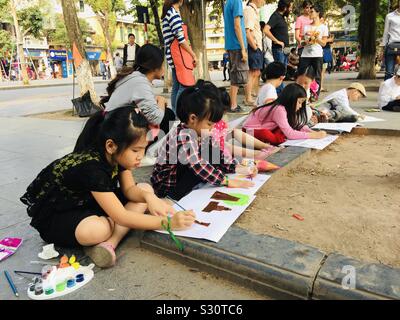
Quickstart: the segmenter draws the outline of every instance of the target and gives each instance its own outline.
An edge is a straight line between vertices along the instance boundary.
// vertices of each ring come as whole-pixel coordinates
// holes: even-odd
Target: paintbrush
[[[171,201],[175,204],[181,209],[184,211],[189,211],[184,208],[176,201],[170,197],[168,196],[166,196],[167,199]],[[207,226],[210,224],[208,223],[201,222],[197,220],[193,221],[197,224],[205,226]]]

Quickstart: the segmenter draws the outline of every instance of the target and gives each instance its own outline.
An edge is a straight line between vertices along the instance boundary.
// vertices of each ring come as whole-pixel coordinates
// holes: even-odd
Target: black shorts
[[[75,236],[76,229],[80,222],[86,218],[91,216],[108,217],[107,213],[98,206],[93,208],[78,208],[63,212],[57,212],[52,214],[46,226],[38,229],[41,237],[46,243],[53,243],[57,246],[70,248],[81,247]],[[126,205],[128,201],[124,196],[121,191],[115,192],[123,205]]]

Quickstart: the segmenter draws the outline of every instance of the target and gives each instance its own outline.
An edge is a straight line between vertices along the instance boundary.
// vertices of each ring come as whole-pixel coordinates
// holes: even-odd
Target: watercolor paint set
[[[73,292],[82,287],[92,280],[94,276],[93,267],[94,269],[94,264],[90,264],[89,266],[81,266],[76,260],[75,256],[71,256],[68,260],[68,256],[63,256],[57,266],[51,265],[45,265],[42,269],[41,276],[33,278],[33,283],[29,284],[27,291],[29,298],[36,300],[44,300],[56,298]]]

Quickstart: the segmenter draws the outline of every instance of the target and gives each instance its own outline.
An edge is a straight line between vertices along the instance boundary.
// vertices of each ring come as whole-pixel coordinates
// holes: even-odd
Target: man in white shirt
[[[129,43],[124,45],[123,54],[123,64],[124,66],[133,67],[137,56],[138,50],[139,52],[140,47],[139,45],[135,43],[135,35],[131,33],[131,34],[128,35]]]
[[[400,55],[400,1],[399,3],[399,7],[394,11],[388,14],[385,19],[385,25],[383,38],[382,42],[382,46],[385,46],[385,65],[386,69],[385,76],[385,81],[393,76],[394,67],[395,67],[396,56]]]
[[[387,111],[395,111],[400,112],[400,66],[397,66],[396,69],[395,76],[385,81],[381,86],[379,91],[378,100],[378,104],[381,109]]]

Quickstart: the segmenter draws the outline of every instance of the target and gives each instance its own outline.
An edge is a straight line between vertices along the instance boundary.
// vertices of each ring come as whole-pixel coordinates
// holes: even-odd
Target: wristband
[[[177,239],[175,235],[171,230],[171,219],[169,215],[167,218],[167,225],[165,225],[164,220],[164,218],[161,222],[161,224],[162,228],[168,232],[172,239],[175,243],[178,249],[183,252],[184,248],[183,244]]]

